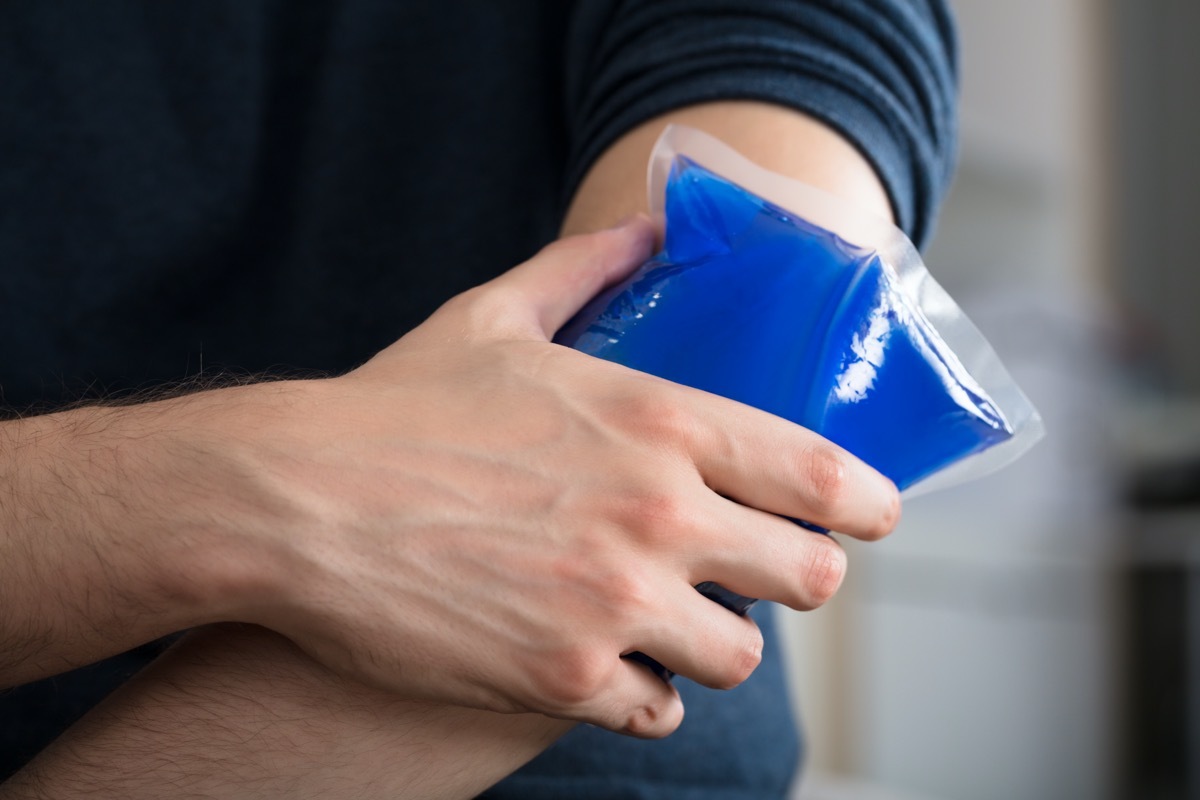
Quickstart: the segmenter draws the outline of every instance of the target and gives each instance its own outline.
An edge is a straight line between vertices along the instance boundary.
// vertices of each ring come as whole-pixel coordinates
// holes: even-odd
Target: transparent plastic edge
[[[985,337],[929,272],[916,248],[900,228],[836,195],[794,179],[767,170],[713,136],[686,126],[671,124],[658,137],[648,165],[647,184],[651,211],[661,216],[665,207],[665,190],[674,158],[680,154],[764,199],[832,232],[853,245],[873,250],[897,273],[899,288],[928,321],[965,368],[991,398],[1015,432],[1010,439],[957,462],[912,485],[903,494],[912,497],[973,480],[1000,469],[1019,458],[1045,434],[1041,416],[1014,381]]]

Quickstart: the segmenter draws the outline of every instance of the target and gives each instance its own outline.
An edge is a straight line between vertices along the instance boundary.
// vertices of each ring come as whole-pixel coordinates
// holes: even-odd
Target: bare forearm
[[[473,796],[535,756],[569,728],[570,723],[533,714],[501,714],[440,705],[408,702],[332,675],[282,637],[252,626],[224,626],[195,633],[84,719],[0,791],[4,798],[96,796],[145,797],[385,797],[456,798]]]
[[[226,605],[234,596],[235,576],[249,567],[233,564],[232,545],[248,546],[250,538],[233,535],[234,528],[252,516],[248,508],[239,509],[239,492],[245,496],[248,482],[229,467],[230,457],[216,470],[198,421],[218,408],[237,408],[240,388],[136,406],[114,408],[94,407],[0,423],[0,647],[0,687],[21,683],[83,665],[176,630],[225,618]]]

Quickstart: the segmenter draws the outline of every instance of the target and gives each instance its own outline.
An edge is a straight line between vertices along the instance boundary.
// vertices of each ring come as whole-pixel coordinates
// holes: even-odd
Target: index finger
[[[782,418],[723,397],[679,386],[691,416],[691,430],[681,437],[701,478],[715,492],[746,506],[826,527],[862,540],[876,540],[888,534],[900,519],[900,495],[893,482],[844,449],[817,434]]]

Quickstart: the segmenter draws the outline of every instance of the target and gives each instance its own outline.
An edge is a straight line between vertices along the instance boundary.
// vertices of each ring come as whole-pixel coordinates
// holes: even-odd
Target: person
[[[838,588],[846,561],[835,541],[784,520],[796,516],[865,540],[886,535],[900,512],[895,487],[849,454],[785,420],[551,345],[552,334],[589,298],[652,254],[656,232],[645,211],[643,169],[656,133],[673,120],[708,130],[764,165],[855,200],[925,240],[953,161],[954,41],[947,8],[934,0],[577,2],[144,3],[15,3],[4,8],[0,133],[0,334],[6,345],[0,373],[9,419],[0,424],[0,676],[6,782],[0,797],[110,795],[513,797],[780,797],[794,774],[798,748],[768,608],[740,618],[693,591],[704,580],[801,610],[818,606]],[[625,655],[642,651],[684,677],[668,684]]]

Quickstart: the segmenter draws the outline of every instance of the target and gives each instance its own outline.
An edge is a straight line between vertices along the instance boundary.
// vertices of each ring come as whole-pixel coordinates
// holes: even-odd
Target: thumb
[[[599,292],[626,277],[652,255],[656,236],[655,224],[645,214],[637,214],[607,230],[564,238],[549,245],[532,258],[493,280],[490,285],[518,292],[527,302],[527,306],[536,316],[535,325],[548,340],[576,313]]]

